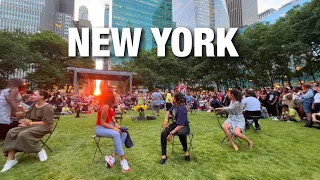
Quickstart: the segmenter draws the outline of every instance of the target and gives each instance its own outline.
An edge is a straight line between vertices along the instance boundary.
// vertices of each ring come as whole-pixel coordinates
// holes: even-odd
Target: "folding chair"
[[[246,124],[248,124],[249,128],[248,129],[246,125],[246,128],[245,129],[246,131],[250,129],[251,128],[257,133],[258,133],[257,129],[253,126],[254,125],[247,120],[252,120],[250,119],[254,120],[258,120],[262,118],[261,116],[248,116],[244,118],[246,119],[245,120]]]
[[[42,143],[42,147],[41,148],[45,147],[44,146],[49,150],[52,152],[53,152],[51,148],[46,144],[55,130],[57,126],[60,119],[60,117],[61,113],[59,112],[55,112],[54,115],[53,119],[54,121],[54,127],[53,129],[45,141],[41,140],[39,141]]]
[[[221,115],[223,118],[223,113],[219,112],[221,113],[217,113],[216,111],[215,115],[219,125],[222,131],[223,131],[222,124],[221,124],[218,116]],[[237,137],[233,134],[232,133],[232,137],[237,140],[242,144],[242,143],[238,137]],[[227,136],[225,136],[223,140],[222,139],[221,144],[227,139]],[[224,113],[225,115],[227,114],[225,113]]]
[[[118,124],[118,119],[120,121],[120,125],[121,127],[123,116],[123,112],[121,111],[116,111],[115,114],[115,119]]]
[[[191,151],[192,149],[192,154],[195,160],[196,158],[194,151],[192,141],[193,143],[193,137],[194,135],[191,131],[188,135],[187,133],[187,137],[190,137],[186,139],[189,139],[188,148],[188,152],[191,153],[190,149]],[[172,155],[174,152],[174,146],[177,145],[182,145],[178,143],[174,143],[175,136],[176,137],[179,135],[175,134],[174,134],[172,138]]]
[[[100,147],[100,139],[104,137],[96,136],[98,135],[93,135],[92,137],[94,140],[96,144],[96,147],[92,163],[95,161],[96,154],[98,150],[99,150],[99,151],[102,157],[103,155],[103,154]],[[108,146],[115,146],[113,144],[111,145],[105,145]]]

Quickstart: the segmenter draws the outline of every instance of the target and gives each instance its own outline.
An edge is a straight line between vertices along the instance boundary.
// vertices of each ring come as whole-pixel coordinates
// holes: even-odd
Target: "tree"
[[[9,75],[13,74],[16,70],[25,70],[28,68],[28,64],[36,61],[40,58],[39,54],[36,53],[30,50],[28,46],[29,36],[19,31],[16,31],[12,33],[4,31],[0,31],[0,83],[2,87],[1,88],[5,85],[8,80],[9,76]]]

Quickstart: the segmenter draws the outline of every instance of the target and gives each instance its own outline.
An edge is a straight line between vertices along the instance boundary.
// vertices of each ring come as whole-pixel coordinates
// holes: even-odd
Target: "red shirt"
[[[113,109],[113,108],[110,107],[108,113],[107,119],[105,121],[108,125],[111,121],[112,123],[112,117],[113,117],[115,113]],[[99,125],[101,125],[101,108],[98,110],[98,114],[96,123],[97,127]]]

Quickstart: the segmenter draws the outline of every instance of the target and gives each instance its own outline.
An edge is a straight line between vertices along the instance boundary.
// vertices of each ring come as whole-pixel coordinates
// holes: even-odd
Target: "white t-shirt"
[[[320,103],[320,93],[317,93],[314,97],[314,103]]]
[[[261,109],[260,105],[260,101],[257,98],[253,97],[249,97],[242,99],[242,103],[245,107],[245,110],[248,111],[260,111]]]

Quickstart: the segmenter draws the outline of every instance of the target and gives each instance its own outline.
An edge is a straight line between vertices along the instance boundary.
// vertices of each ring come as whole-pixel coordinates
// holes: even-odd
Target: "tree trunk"
[[[314,82],[316,81],[314,73],[312,73],[312,77]]]

